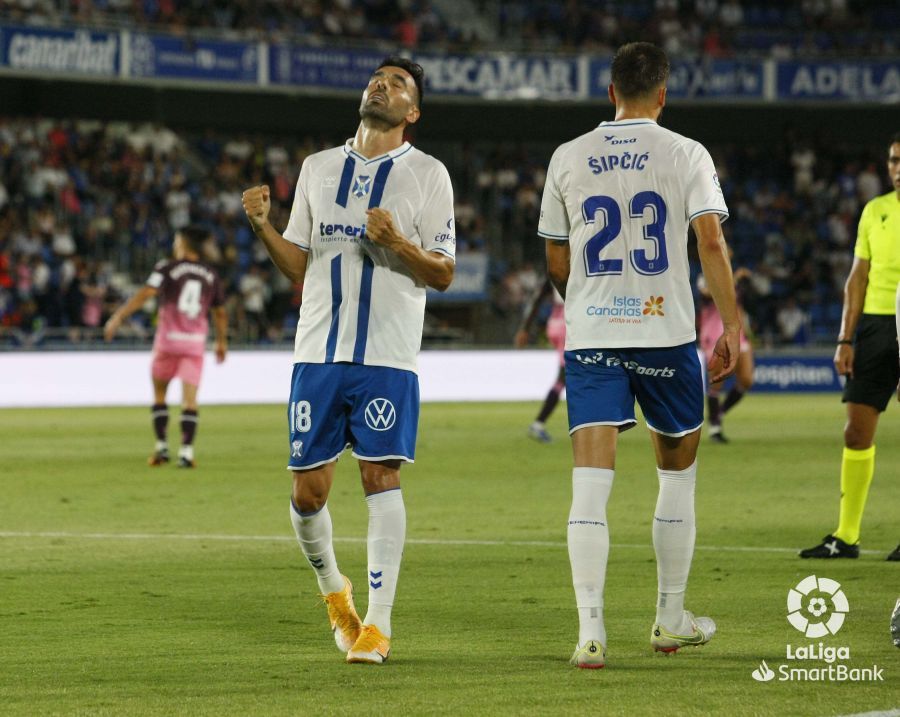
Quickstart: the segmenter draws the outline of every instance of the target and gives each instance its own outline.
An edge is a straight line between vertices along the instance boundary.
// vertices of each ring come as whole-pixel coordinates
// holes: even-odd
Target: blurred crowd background
[[[308,154],[344,142],[354,128],[351,121],[338,136],[299,136],[187,130],[159,125],[91,120],[0,116],[0,347],[76,345],[97,341],[109,313],[146,280],[154,264],[169,253],[174,231],[192,222],[212,231],[209,258],[225,277],[231,328],[238,342],[278,345],[292,337],[300,291],[274,270],[243,216],[240,193],[249,186],[266,182],[273,190],[272,224],[285,227],[300,165]],[[60,22],[164,28],[169,32],[219,32],[320,43],[353,40],[421,48],[612,51],[623,42],[641,38],[659,43],[673,56],[896,56],[900,8],[895,1],[805,0],[793,3],[727,0],[644,0],[633,2],[562,2],[363,0],[173,2],[169,0],[0,0],[0,20],[35,24]],[[840,319],[842,286],[850,267],[857,222],[864,203],[889,189],[885,172],[886,146],[896,127],[885,127],[884,136],[819,136],[785,123],[780,135],[763,144],[739,141],[709,144],[731,212],[724,232],[734,250],[733,265],[750,270],[740,288],[754,340],[764,347],[832,342]],[[543,242],[535,235],[545,171],[554,144],[537,142],[506,143],[429,139],[418,145],[446,163],[454,183],[459,254],[477,251],[489,256],[489,299],[475,315],[478,324],[462,335],[477,343],[509,344],[531,298],[543,281]],[[130,330],[135,337],[152,335],[151,313],[138,315]]]
[[[34,24],[77,23],[98,27],[126,27],[189,34],[215,32],[216,36],[324,45],[360,43],[458,51],[501,50],[610,52],[622,44],[639,39],[656,43],[675,57],[701,54],[716,57],[753,55],[779,58],[862,55],[891,56],[897,52],[900,7],[892,0],[628,0],[304,0],[0,0],[0,19]]]

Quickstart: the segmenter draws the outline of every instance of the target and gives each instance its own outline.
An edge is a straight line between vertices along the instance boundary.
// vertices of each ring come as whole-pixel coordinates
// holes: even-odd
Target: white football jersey
[[[294,361],[314,363],[350,362],[416,371],[416,359],[421,343],[427,290],[393,252],[365,238],[366,210],[379,206],[391,212],[394,226],[404,237],[428,251],[438,252],[455,260],[455,235],[452,187],[448,172],[441,162],[406,143],[387,154],[369,160],[352,150],[350,140],[345,145],[308,156],[301,168],[285,238],[309,253],[295,344]]]
[[[542,201],[538,234],[546,239],[570,242],[571,262],[565,301],[567,349],[677,346],[695,340],[695,318],[687,246],[689,221],[704,213],[717,213],[723,222],[728,212],[712,160],[703,145],[663,128],[650,119],[603,122],[596,129],[558,147],[550,161]]]

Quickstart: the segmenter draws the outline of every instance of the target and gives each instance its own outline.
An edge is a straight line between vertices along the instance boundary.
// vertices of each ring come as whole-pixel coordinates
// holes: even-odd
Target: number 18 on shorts
[[[288,469],[297,470],[310,469],[335,460],[346,446],[350,446],[355,457],[372,461],[395,460],[413,462],[415,449],[419,408],[419,391],[417,374],[409,371],[385,367],[345,363],[323,364],[299,363],[294,365],[288,414],[290,453]]]

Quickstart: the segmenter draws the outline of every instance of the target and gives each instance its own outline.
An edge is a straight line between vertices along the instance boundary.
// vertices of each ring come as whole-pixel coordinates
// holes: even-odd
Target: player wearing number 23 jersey
[[[733,371],[739,348],[740,325],[730,264],[720,224],[728,213],[710,155],[700,144],[656,124],[665,104],[669,62],[662,49],[640,41],[622,46],[612,60],[609,95],[616,108],[615,120],[560,146],[550,160],[537,233],[546,240],[549,278],[565,300],[566,337],[566,385],[574,458],[572,503],[567,532],[570,563],[579,616],[579,636],[572,662],[580,668],[603,667],[606,638],[602,610],[609,537],[605,509],[613,482],[618,432],[635,425],[635,401],[641,405],[654,445],[660,490],[652,525],[658,572],[657,615],[651,633],[652,648],[666,652],[707,642],[716,631],[713,620],[684,611],[684,598],[695,535],[694,507],[695,459],[703,417],[703,378],[695,346],[694,310],[687,250],[688,226],[697,234],[698,253],[723,325],[710,366],[711,381],[720,380]]]
[[[550,161],[543,198],[538,234],[546,239],[568,240],[572,257],[572,269],[568,280],[565,310],[568,350],[602,347],[662,347],[688,343],[695,340],[695,321],[687,249],[688,226],[693,218],[709,212],[727,218],[728,212],[711,157],[701,144],[664,128],[649,119],[602,122],[596,129],[558,148]]]

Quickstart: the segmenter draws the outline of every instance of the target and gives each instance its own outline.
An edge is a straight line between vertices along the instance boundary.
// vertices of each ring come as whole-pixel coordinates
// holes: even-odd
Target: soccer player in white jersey
[[[303,285],[288,416],[293,488],[290,515],[301,549],[315,572],[337,643],[349,662],[383,663],[390,653],[391,615],[405,538],[406,513],[400,487],[400,464],[413,461],[419,408],[416,360],[422,337],[426,285],[445,291],[454,275],[455,249],[452,185],[444,164],[404,142],[404,129],[419,119],[424,77],[422,67],[401,57],[387,57],[374,72],[362,95],[358,132],[345,145],[310,155],[302,165],[289,222],[282,237],[268,221],[271,193],[266,185],[245,190],[242,203],[256,235],[263,241],[274,263],[288,278]],[[339,572],[332,543],[332,524],[327,504],[337,458],[349,443],[357,460],[368,507],[368,612],[362,622],[354,609],[351,582]]]
[[[606,507],[613,481],[618,432],[635,426],[634,401],[640,404],[653,440],[660,489],[652,529],[658,572],[658,603],[651,635],[652,648],[665,652],[708,642],[716,628],[711,618],[694,617],[683,605],[695,537],[694,494],[697,449],[703,418],[704,385],[695,345],[694,311],[687,253],[688,226],[693,226],[706,282],[724,322],[709,368],[711,381],[720,381],[732,372],[739,352],[740,322],[726,244],[720,226],[728,213],[710,155],[702,145],[656,124],[665,103],[669,63],[664,51],[648,43],[631,43],[620,48],[612,62],[609,96],[616,109],[615,119],[557,148],[550,162],[542,202],[538,234],[546,240],[549,276],[565,300],[568,413],[574,453],[573,494],[567,537],[580,629],[572,663],[583,668],[603,668],[607,641],[603,617],[603,595],[609,546]]]

